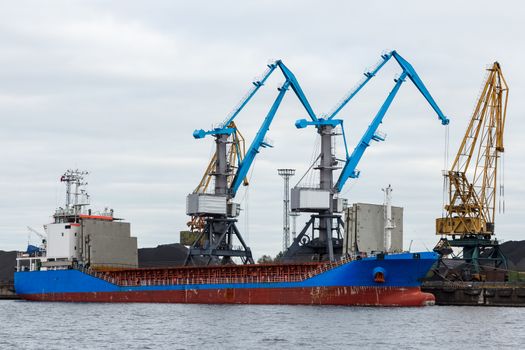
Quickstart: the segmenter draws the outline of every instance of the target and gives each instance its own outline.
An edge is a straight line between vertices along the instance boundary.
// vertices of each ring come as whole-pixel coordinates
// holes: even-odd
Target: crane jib
[[[365,73],[365,79],[358,83],[356,87],[342,99],[340,103],[334,108],[328,119],[333,118],[378,72],[388,61],[392,56],[403,70],[399,78],[394,79],[395,85],[352,153],[352,155],[348,156],[342,171],[334,187],[334,192],[341,192],[346,182],[350,178],[354,178],[358,177],[359,173],[356,168],[364,153],[372,140],[377,141],[384,141],[384,137],[377,134],[377,130],[400,87],[407,77],[416,87],[434,110],[443,125],[449,125],[449,120],[443,113],[411,64],[395,51],[389,53],[381,56],[381,61],[372,69]],[[302,122],[302,127],[314,124]],[[346,147],[346,152],[348,155],[348,150]]]
[[[253,82],[253,85],[220,126],[211,130],[195,130],[193,134],[194,138],[203,138],[209,135],[234,135],[236,128],[230,127],[234,120],[275,70],[278,66],[286,80],[279,89],[279,93],[277,97],[261,125],[246,154],[242,160],[239,158],[239,165],[234,175],[233,180],[229,189],[229,197],[233,198],[246,177],[251,166],[260,149],[271,146],[263,140],[269,128],[287,90],[292,89],[312,121],[317,121],[318,119],[312,107],[295,76],[287,66],[280,60],[276,60],[268,65],[268,69],[263,73],[262,78]]]

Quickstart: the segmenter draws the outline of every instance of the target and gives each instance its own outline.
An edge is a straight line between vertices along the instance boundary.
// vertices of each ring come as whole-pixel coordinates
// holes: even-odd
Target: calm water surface
[[[0,301],[0,349],[353,349],[476,349],[525,349],[525,308],[465,307],[384,308],[327,307],[303,306],[188,305],[178,304],[92,304],[70,303],[39,303],[20,301]]]

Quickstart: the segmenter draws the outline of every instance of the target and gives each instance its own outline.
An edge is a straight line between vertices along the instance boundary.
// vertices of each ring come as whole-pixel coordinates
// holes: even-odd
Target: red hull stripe
[[[384,287],[316,287],[312,288],[273,288],[265,289],[261,288],[251,289],[215,289],[199,290],[195,289],[179,290],[151,291],[105,292],[67,293],[32,294],[20,295],[23,299],[38,301],[91,302],[120,302],[177,303],[222,304],[276,304],[299,305],[335,305],[378,306],[421,306],[434,304],[435,300],[433,294],[421,292],[419,287],[404,288]]]

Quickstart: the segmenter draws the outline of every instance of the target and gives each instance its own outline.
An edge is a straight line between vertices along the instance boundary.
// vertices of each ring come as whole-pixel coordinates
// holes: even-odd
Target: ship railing
[[[181,285],[204,284],[222,284],[245,283],[268,283],[291,282],[297,282],[305,279],[305,275],[274,277],[267,276],[233,277],[226,277],[220,278],[216,277],[212,278],[170,278],[158,279],[140,278],[134,281],[127,279],[120,279],[108,276],[106,274],[94,271],[85,271],[93,276],[104,280],[110,283],[125,286],[141,286],[164,285]]]
[[[310,278],[311,278],[317,275],[333,269],[340,266],[352,261],[355,260],[355,256],[351,255],[346,255],[339,260],[332,262],[327,263],[320,266],[315,270],[311,272],[308,273],[309,277]]]
[[[162,276],[156,276],[149,278],[136,274],[121,275],[109,272],[99,271],[89,268],[79,267],[80,270],[92,276],[120,286],[143,286],[166,285],[182,285],[205,284],[223,284],[246,283],[268,283],[299,282],[308,279],[349,262],[355,260],[355,256],[348,255],[337,261],[323,264],[310,271],[295,271],[278,276],[274,275],[255,274],[251,275],[234,274],[233,276],[197,276],[193,277],[185,276],[174,276],[169,274]]]
[[[348,255],[338,260],[333,262],[329,262],[319,266],[318,268],[310,273],[312,277],[319,274],[333,269],[349,262],[354,260],[353,256]]]
[[[87,269],[85,269],[84,272],[113,284],[124,286],[143,286],[166,285],[181,285],[204,284],[223,284],[246,283],[269,283],[292,282],[298,282],[304,280],[306,276],[302,275],[289,276],[287,275],[281,277],[259,276],[237,277],[231,277],[193,278],[168,278],[158,279],[140,278],[136,280],[122,279],[111,277],[103,273]]]

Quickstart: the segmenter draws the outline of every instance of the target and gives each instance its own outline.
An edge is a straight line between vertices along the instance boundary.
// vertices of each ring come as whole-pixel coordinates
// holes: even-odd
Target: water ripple
[[[500,349],[521,349],[525,341],[525,333],[522,329],[525,319],[525,308],[466,307],[387,308],[320,307],[308,306],[214,305],[152,304],[94,304],[72,303],[40,303],[20,301],[0,301],[0,349],[123,349],[127,350],[140,349],[302,349],[441,349],[460,340],[462,348],[496,347]]]

